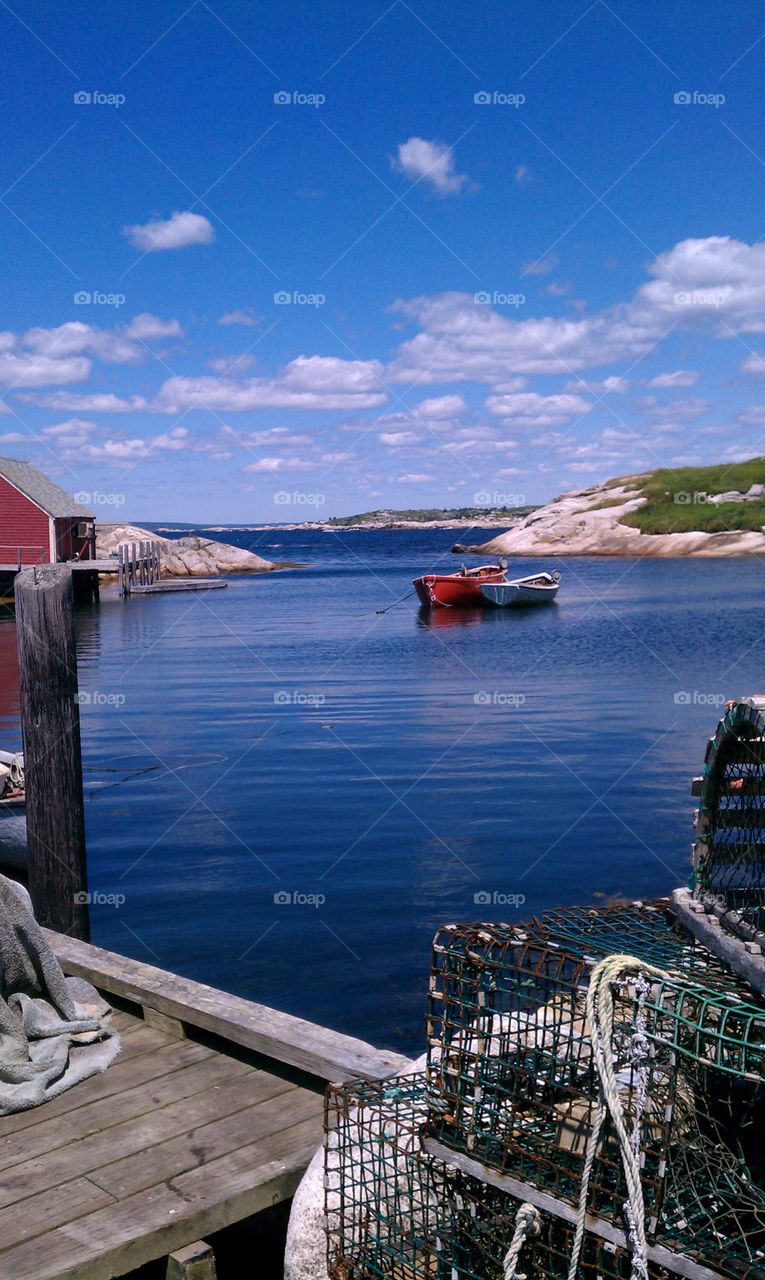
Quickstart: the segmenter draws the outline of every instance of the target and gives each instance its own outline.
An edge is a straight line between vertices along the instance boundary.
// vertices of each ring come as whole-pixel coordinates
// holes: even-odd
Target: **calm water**
[[[700,770],[706,739],[719,717],[713,700],[764,688],[765,573],[756,559],[667,561],[586,559],[563,562],[559,604],[548,611],[420,614],[414,599],[376,615],[409,588],[411,577],[440,563],[455,567],[447,548],[464,532],[296,533],[231,535],[271,558],[305,560],[309,569],[232,581],[225,591],[122,601],[105,591],[99,610],[79,615],[80,688],[94,699],[82,709],[91,890],[125,900],[93,907],[93,941],[378,1042],[409,1050],[421,1047],[425,981],[431,936],[439,923],[459,919],[519,919],[550,905],[665,893],[685,879],[691,841],[689,778]],[[0,624],[0,727],[4,743],[18,743],[14,625]],[[539,567],[539,562],[517,561],[518,573]]]

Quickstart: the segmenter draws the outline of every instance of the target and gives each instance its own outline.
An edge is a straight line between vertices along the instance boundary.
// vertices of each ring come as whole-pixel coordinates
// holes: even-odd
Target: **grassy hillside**
[[[533,505],[517,508],[499,507],[495,508],[473,507],[450,509],[419,509],[397,510],[380,509],[365,513],[344,517],[333,517],[327,520],[327,524],[339,527],[345,527],[376,521],[382,523],[406,521],[417,522],[439,521],[457,519],[474,519],[479,525],[482,519],[490,518],[497,520],[511,519],[526,515],[536,509]]]
[[[710,504],[707,497],[730,491],[747,492],[752,484],[765,484],[765,458],[759,457],[742,463],[660,470],[643,475],[619,478],[609,481],[609,488],[630,481],[648,501],[637,511],[622,518],[621,522],[649,534],[659,534],[696,531],[710,533],[747,530],[761,531],[765,523],[765,498],[741,502]]]

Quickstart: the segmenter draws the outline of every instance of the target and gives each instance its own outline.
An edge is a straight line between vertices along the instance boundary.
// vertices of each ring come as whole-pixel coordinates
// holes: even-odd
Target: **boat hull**
[[[413,584],[421,603],[428,608],[461,608],[480,607],[484,602],[481,591],[483,585],[503,582],[506,573],[499,565],[487,565],[461,573],[446,575],[426,575],[415,580]]]
[[[548,605],[553,603],[558,593],[559,583],[549,575],[542,575],[534,579],[507,581],[495,584],[483,584],[480,589],[484,603],[497,608],[518,608]]]

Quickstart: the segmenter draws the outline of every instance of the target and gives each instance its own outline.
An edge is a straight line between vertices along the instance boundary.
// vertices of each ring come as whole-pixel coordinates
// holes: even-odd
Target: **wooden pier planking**
[[[400,1071],[409,1062],[402,1055],[373,1047],[355,1038],[227,993],[63,935],[46,932],[65,973],[86,978],[104,992],[156,1009],[191,1026],[202,1029],[274,1060],[326,1081],[362,1076],[377,1078]]]
[[[83,976],[124,1006],[114,1010],[113,1022],[122,1037],[122,1053],[106,1071],[34,1110],[0,1118],[0,1277],[16,1280],[111,1280],[290,1197],[322,1138],[323,1082],[361,1073],[378,1077],[401,1069],[406,1059],[330,1030],[50,931],[45,931],[66,973]]]

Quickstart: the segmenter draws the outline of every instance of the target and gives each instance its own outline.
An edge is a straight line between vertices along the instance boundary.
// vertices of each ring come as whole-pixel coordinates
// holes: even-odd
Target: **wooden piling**
[[[74,622],[72,572],[65,564],[23,569],[15,579],[16,621],[20,679],[20,708],[24,750],[29,888],[37,917],[43,925],[85,941],[89,940],[89,923],[79,705]]]

